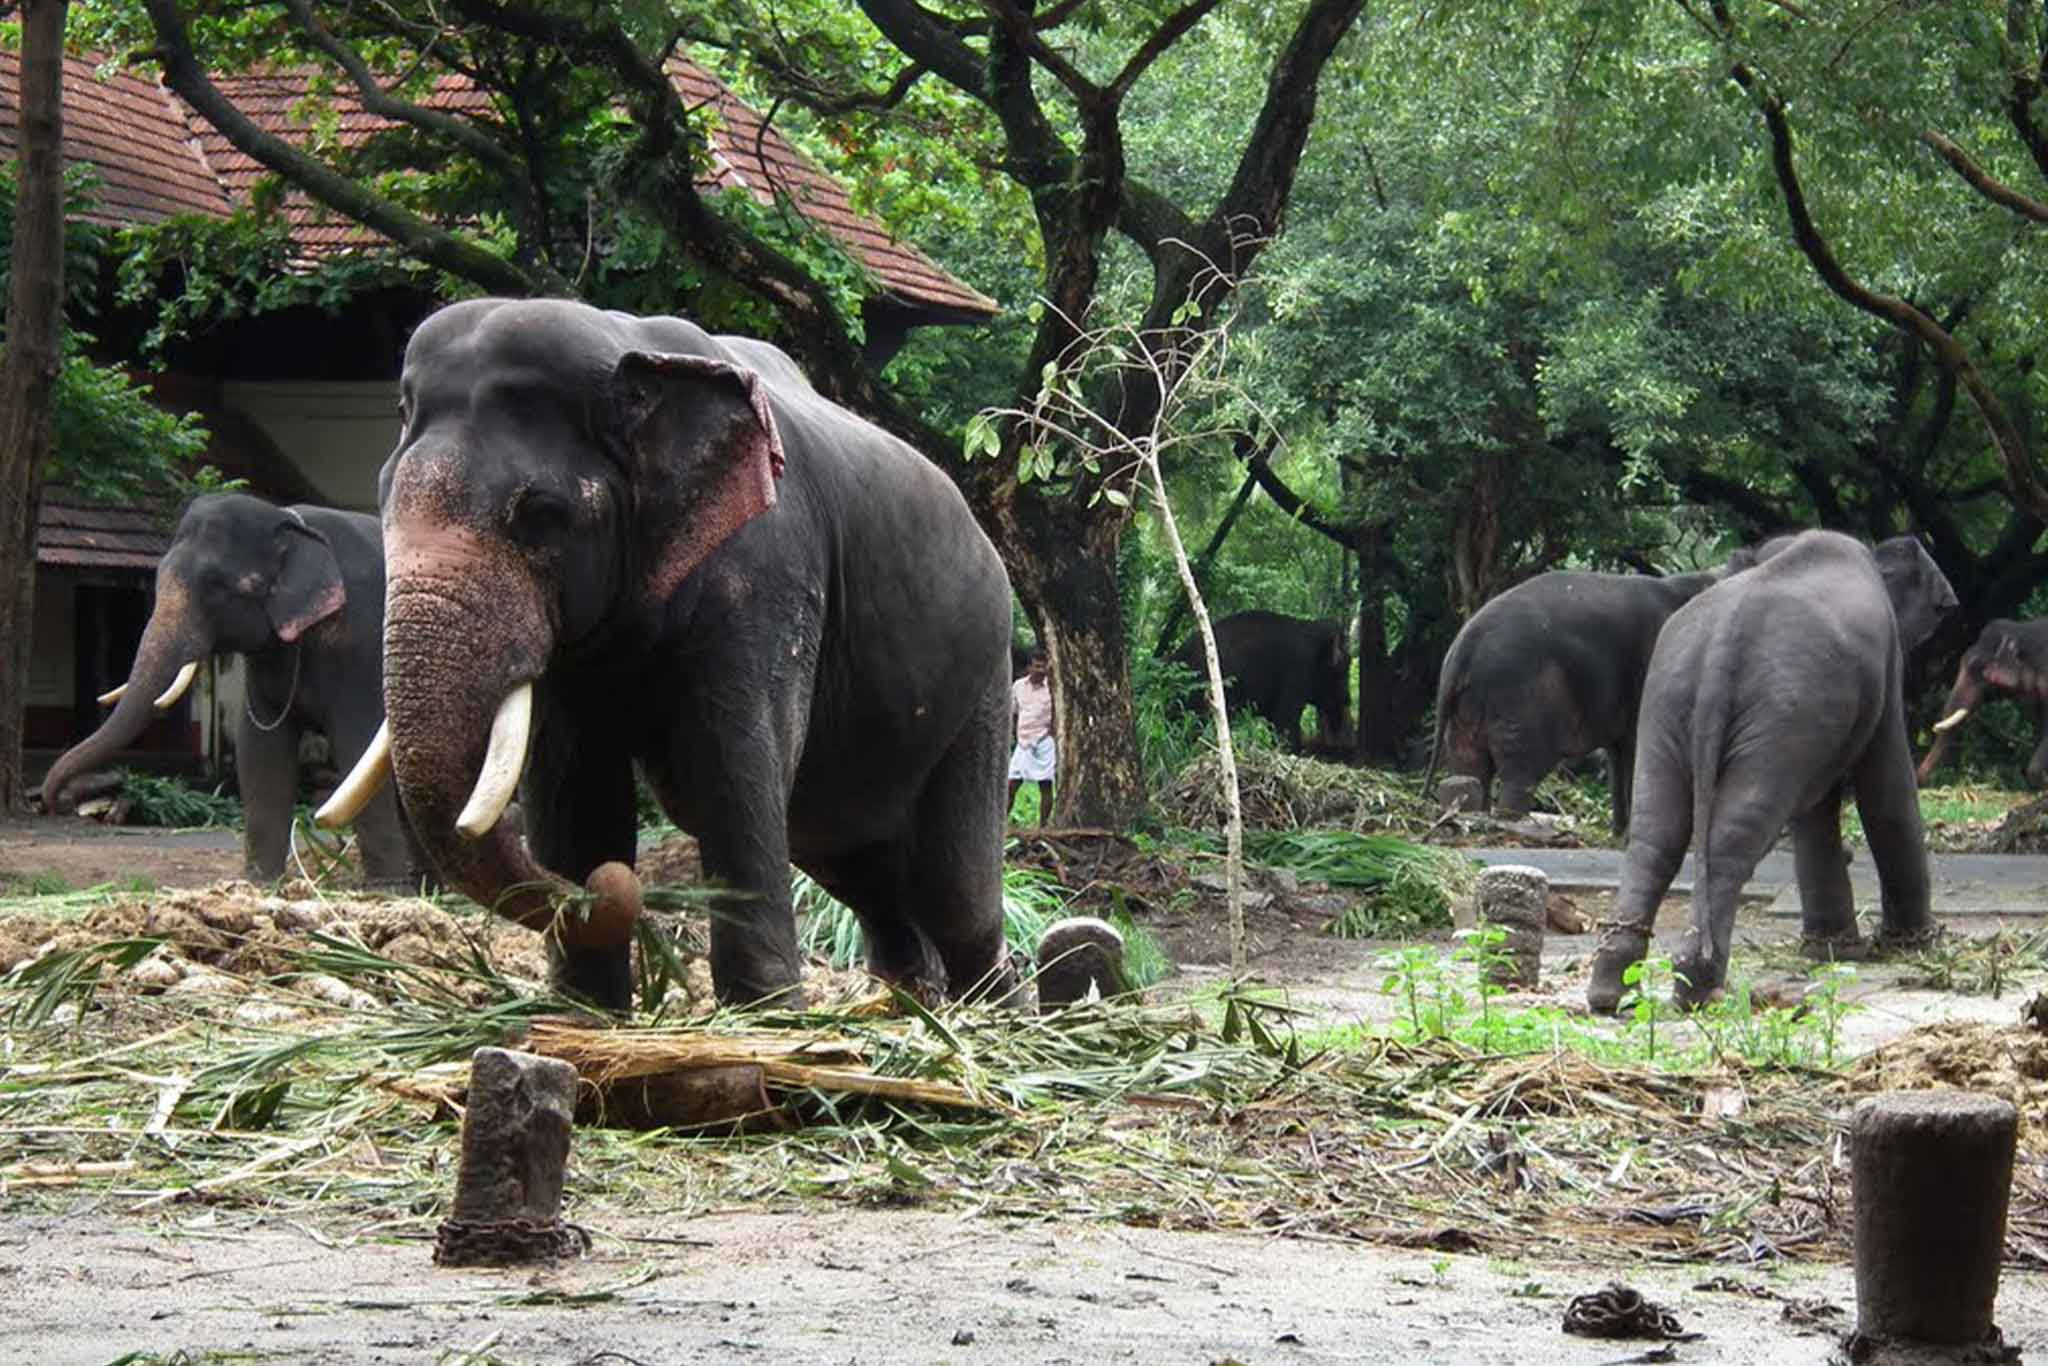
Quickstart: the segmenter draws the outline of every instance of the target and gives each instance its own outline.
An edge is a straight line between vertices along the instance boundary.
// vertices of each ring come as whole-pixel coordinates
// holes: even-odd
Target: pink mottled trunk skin
[[[617,943],[631,930],[631,909],[606,902],[581,919],[556,924],[555,907],[576,887],[535,863],[521,838],[502,823],[475,840],[454,828],[482,765],[495,712],[508,693],[541,675],[555,636],[536,578],[516,553],[456,527],[416,525],[386,517],[385,697],[395,779],[423,846],[448,884],[511,920],[545,932],[552,927],[565,946]]]
[[[61,756],[51,768],[42,787],[45,808],[53,812],[64,809],[64,791],[76,778],[96,768],[138,737],[157,719],[154,700],[168,687],[184,664],[207,657],[212,644],[209,632],[193,619],[189,595],[181,582],[166,574],[159,583],[156,603],[139,645],[126,690],[110,715],[92,735]]]

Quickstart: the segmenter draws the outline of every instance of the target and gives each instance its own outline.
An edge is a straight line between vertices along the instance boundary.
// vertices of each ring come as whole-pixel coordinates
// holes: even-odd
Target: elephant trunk
[[[567,948],[620,942],[631,932],[632,912],[608,899],[588,908],[587,914],[556,918],[563,904],[588,902],[572,884],[537,864],[520,835],[498,820],[523,768],[527,737],[523,715],[552,648],[554,631],[530,573],[475,538],[445,532],[424,546],[388,539],[389,583],[385,621],[385,696],[391,766],[404,806],[425,850],[447,883],[509,919],[537,930],[554,932]]]
[[[93,770],[138,738],[160,715],[159,701],[165,710],[178,699],[197,665],[212,652],[212,634],[194,611],[182,581],[170,574],[160,575],[156,603],[144,631],[128,681],[120,690],[114,710],[93,734],[60,756],[45,778],[42,790],[45,809],[54,812],[64,809],[65,790],[80,776]]]
[[[1962,723],[1982,699],[1983,686],[1971,675],[1967,659],[1959,669],[1955,683],[1941,710],[1942,716],[1934,725],[1935,742],[1916,769],[1916,780],[1923,787],[1947,756],[1956,732]]]

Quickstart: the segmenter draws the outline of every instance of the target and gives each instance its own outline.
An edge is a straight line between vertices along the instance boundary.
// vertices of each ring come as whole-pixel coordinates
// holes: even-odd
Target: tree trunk
[[[53,391],[61,364],[60,330],[63,295],[62,75],[64,29],[68,0],[22,0],[21,68],[18,190],[5,349],[0,355],[0,797],[0,814],[26,809],[23,734],[35,577],[35,546],[42,477],[51,450]]]
[[[1145,796],[1137,750],[1122,605],[1116,578],[1117,550],[1126,515],[1105,501],[1090,513],[1077,539],[1075,524],[1081,519],[1054,498],[1034,496],[1006,498],[992,522],[1013,584],[1047,653],[1053,683],[1057,764],[1053,816],[1055,825],[1128,829],[1141,811]]]

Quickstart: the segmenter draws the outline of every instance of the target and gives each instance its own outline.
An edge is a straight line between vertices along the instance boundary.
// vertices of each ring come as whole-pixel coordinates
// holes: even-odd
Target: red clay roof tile
[[[66,157],[95,164],[103,180],[96,220],[153,223],[180,212],[222,216],[249,198],[267,171],[159,85],[129,72],[100,79],[91,60],[68,57],[65,78]],[[712,187],[745,189],[765,203],[782,194],[869,270],[884,291],[899,301],[958,321],[992,317],[999,307],[853,208],[844,188],[810,162],[711,73],[677,56],[668,69],[687,103],[714,108]],[[308,93],[305,73],[278,72],[216,78],[221,89],[265,131],[299,140],[312,130],[295,108]],[[284,200],[297,248],[313,256],[375,243],[376,235],[293,191]],[[391,123],[366,111],[345,90],[332,97],[334,134],[343,145],[357,145]],[[13,156],[19,55],[0,51],[0,155]],[[444,77],[426,105],[449,113],[485,112],[488,97],[461,77]]]

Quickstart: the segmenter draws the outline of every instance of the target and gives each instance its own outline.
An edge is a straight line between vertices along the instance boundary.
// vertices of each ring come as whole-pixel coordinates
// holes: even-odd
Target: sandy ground
[[[1463,1363],[1529,1366],[1650,1360],[1794,1365],[1827,1361],[1832,1336],[1785,1321],[1785,1300],[1817,1298],[1852,1317],[1854,1285],[1843,1267],[1767,1275],[1728,1267],[1549,1267],[1339,1244],[1088,1225],[1009,1225],[994,1220],[880,1211],[596,1220],[596,1255],[556,1271],[436,1270],[425,1243],[352,1236],[347,1230],[234,1225],[202,1213],[154,1223],[104,1211],[9,1222],[0,1233],[0,1273],[9,1287],[10,1312],[0,1330],[0,1358],[56,1366],[102,1366],[132,1351],[188,1361],[610,1363],[1051,1363]],[[1565,1302],[1619,1272],[1703,1337],[1660,1359],[1637,1355],[1651,1345],[1575,1339],[1560,1330]],[[2048,1278],[2008,1272],[1997,1313],[2008,1340],[2034,1352],[2048,1350]],[[1695,1288],[1710,1277],[1731,1275],[1777,1299]]]
[[[594,1256],[555,1271],[441,1271],[430,1264],[430,1222],[397,1208],[375,1224],[275,1222],[252,1210],[181,1205],[140,1212],[121,1199],[86,1200],[64,1217],[9,1212],[0,1188],[0,1274],[12,1311],[0,1320],[0,1360],[104,1366],[135,1352],[152,1361],[567,1363],[800,1362],[861,1363],[1315,1362],[1602,1363],[1633,1361],[1822,1363],[1854,1309],[1847,1267],[1743,1268],[1626,1263],[1546,1265],[1346,1243],[844,1208],[800,1214],[572,1207],[597,1238]],[[164,887],[208,884],[240,868],[236,835],[137,836],[90,825],[0,825],[0,876],[59,875],[73,888],[146,876]],[[1319,1023],[1386,1019],[1395,1004],[1378,990],[1377,958],[1400,945],[1326,937],[1313,907],[1279,897],[1253,916],[1251,969]],[[1843,1047],[1855,1053],[1931,1019],[2010,1020],[2041,974],[1994,1000],[1902,987],[1884,967],[1867,967],[1853,981]],[[1578,1340],[1559,1329],[1566,1300],[1618,1276],[1674,1309],[1700,1340],[1677,1344],[1668,1358],[1639,1355],[1654,1345]],[[1154,906],[1144,916],[1181,967],[1162,995],[1192,994],[1228,975],[1214,915]],[[2008,1271],[1997,1313],[2009,1339],[2033,1354],[2048,1353],[2048,1275]],[[1593,935],[1550,935],[1541,990],[1518,1002],[1581,1000]],[[1760,898],[1744,906],[1735,970],[1761,966],[1797,929]],[[1825,1331],[1784,1319],[1785,1299],[1817,1297],[1842,1311]],[[1697,1288],[1710,1277],[1732,1275],[1777,1299]],[[1606,911],[1606,892],[1573,894],[1589,918]],[[1667,942],[1684,923],[1676,900],[1662,919]],[[1962,928],[1987,933],[1997,922],[1981,917]]]

